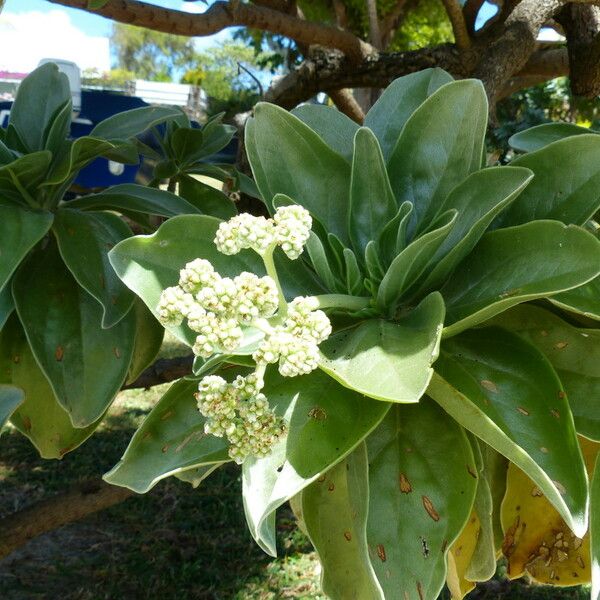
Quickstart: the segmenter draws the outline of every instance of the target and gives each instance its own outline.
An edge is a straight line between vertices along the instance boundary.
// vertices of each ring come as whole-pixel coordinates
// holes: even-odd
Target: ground
[[[174,478],[162,481],[147,495],[131,498],[119,505],[36,539],[0,563],[0,588],[3,600],[119,600],[123,599],[198,600],[275,600],[287,598],[325,600],[318,587],[319,565],[309,542],[296,527],[290,510],[282,510],[278,516],[280,559],[269,558],[255,545],[245,526],[240,490],[241,484],[239,468],[230,465],[217,471],[197,489]],[[59,461],[41,461],[25,438],[10,430],[0,438],[0,516],[4,516],[38,499],[60,491],[79,480],[104,473],[118,460],[135,428],[155,403],[167,385],[147,391],[133,390],[121,393],[98,432],[79,449]],[[572,600],[590,597],[588,591],[573,589],[562,591],[513,585],[510,589],[500,580],[478,592],[477,598],[489,600]],[[165,353],[175,355],[179,349],[171,339],[165,348]]]

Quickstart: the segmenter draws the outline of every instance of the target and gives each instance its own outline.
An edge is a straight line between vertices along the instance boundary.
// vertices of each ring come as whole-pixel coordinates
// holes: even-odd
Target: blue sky
[[[82,69],[95,68],[101,71],[109,70],[111,61],[108,40],[111,28],[111,21],[88,12],[69,8],[43,0],[7,0],[0,18],[0,69],[25,72],[33,70],[41,58],[60,58],[77,62]],[[201,1],[187,2],[181,0],[150,0],[153,4],[191,12],[203,12],[207,6]],[[229,33],[225,31],[217,35],[204,38],[197,38],[197,46],[202,47],[213,45],[228,37]],[[478,24],[480,25],[496,12],[496,7],[486,2],[479,15]]]

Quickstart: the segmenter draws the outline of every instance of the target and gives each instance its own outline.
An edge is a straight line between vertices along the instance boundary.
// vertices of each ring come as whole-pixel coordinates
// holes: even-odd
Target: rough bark
[[[471,42],[465,19],[460,5],[458,0],[442,0],[453,30],[456,46],[460,49],[466,49],[470,47]]]
[[[176,10],[162,8],[152,4],[134,0],[110,0],[106,5],[92,12],[119,22],[134,25],[168,33],[189,36],[208,36],[229,27],[244,26],[280,34],[308,45],[317,44],[341,50],[352,60],[360,60],[375,53],[372,47],[349,32],[323,24],[300,19],[294,16],[267,7],[244,3],[238,0],[216,2],[204,13],[198,15]],[[87,10],[87,0],[47,0],[53,3],[78,9]]]
[[[70,490],[40,501],[24,509],[9,515],[0,520],[0,559],[5,557],[37,536],[119,503],[134,494],[130,489],[108,485],[100,479],[96,479],[83,482]]]
[[[356,122],[361,125],[363,124],[365,115],[361,107],[353,95],[351,90],[346,89],[330,91],[330,96],[333,101],[339,110]]]
[[[600,10],[597,6],[575,5],[569,5],[563,9],[557,19],[562,26],[567,39],[571,84],[571,89],[575,95],[593,98],[600,94]]]

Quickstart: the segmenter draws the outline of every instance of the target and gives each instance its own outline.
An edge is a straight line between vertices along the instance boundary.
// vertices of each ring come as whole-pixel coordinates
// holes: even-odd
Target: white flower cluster
[[[230,444],[229,456],[240,465],[249,455],[259,457],[268,455],[273,445],[285,432],[285,422],[276,416],[270,408],[266,397],[261,393],[264,383],[261,377],[254,373],[246,377],[239,376],[231,383],[216,375],[205,376],[200,383],[196,396],[201,414],[206,417],[205,432],[220,437],[227,437]]]
[[[185,266],[180,272],[179,285],[163,290],[158,307],[159,318],[164,325],[180,325],[185,318],[189,327],[198,334],[193,349],[196,355],[206,358],[217,352],[233,352],[239,347],[243,337],[241,325],[249,325],[253,319],[273,317],[278,307],[278,294],[277,287],[273,279],[267,276],[262,278],[245,271],[233,279],[219,276],[209,261],[202,259],[196,259]]]
[[[310,297],[298,297],[291,302],[288,307],[288,313],[282,325],[275,326],[271,333],[266,336],[252,356],[258,366],[279,362],[279,372],[287,378],[309,373],[317,368],[319,359],[318,344],[327,339],[331,332],[331,323],[323,311],[317,310],[318,304],[317,299]]]
[[[276,245],[280,246],[289,258],[293,260],[299,257],[308,239],[312,224],[312,220],[307,210],[297,204],[278,208],[272,220],[243,213],[234,217],[228,221],[220,224],[214,241],[219,251],[228,255],[237,254],[243,249],[252,249],[262,256],[271,248]]]

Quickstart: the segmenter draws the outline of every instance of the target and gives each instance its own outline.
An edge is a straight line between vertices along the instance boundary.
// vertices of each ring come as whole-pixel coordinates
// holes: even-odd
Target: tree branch
[[[166,359],[159,359],[154,364],[149,367],[133,382],[124,386],[122,389],[147,388],[172,381],[188,375],[192,372],[193,356],[189,356]]]
[[[477,17],[481,8],[485,1],[486,0],[466,0],[463,9],[463,16],[468,33],[472,35],[475,33],[475,26]]]
[[[566,36],[569,57],[571,88],[575,95],[593,98],[600,94],[600,8],[595,6],[575,5],[567,5],[556,18],[562,26]]]
[[[375,49],[349,32],[323,24],[299,19],[294,16],[265,7],[234,0],[228,2],[218,1],[212,4],[206,12],[198,15],[166,8],[135,0],[111,0],[103,7],[93,10],[87,8],[88,0],[48,0],[49,2],[98,14],[116,21],[167,33],[188,36],[208,36],[232,26],[245,26],[286,36],[308,45],[316,44],[341,50],[352,60],[360,60],[376,53]]]
[[[100,479],[83,482],[70,490],[40,501],[16,513],[10,514],[0,520],[0,559],[5,557],[37,536],[119,503],[135,493],[126,488],[108,485]]]
[[[465,19],[460,5],[458,0],[442,0],[447,14],[449,18],[452,28],[454,34],[455,42],[458,48],[462,50],[469,48],[471,44],[471,42]]]
[[[381,35],[377,10],[377,5],[376,0],[366,0],[366,4],[369,26],[369,35],[370,43],[378,50],[382,50]]]
[[[329,94],[338,109],[360,125],[363,124],[365,115],[361,107],[352,93],[353,92],[349,89],[332,90]]]

